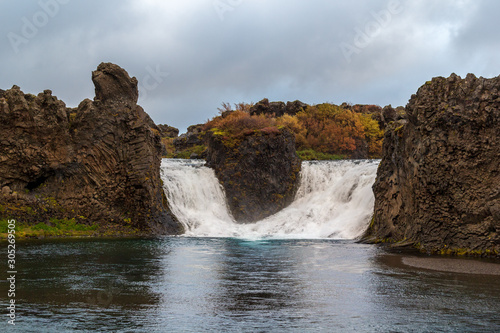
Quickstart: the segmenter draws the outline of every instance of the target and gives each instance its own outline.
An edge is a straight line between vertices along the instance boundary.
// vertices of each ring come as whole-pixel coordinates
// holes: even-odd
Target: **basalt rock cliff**
[[[248,223],[260,220],[277,212],[290,204],[293,200],[299,184],[298,178],[301,167],[301,162],[295,151],[295,136],[286,129],[268,128],[259,131],[255,131],[238,138],[226,138],[222,135],[217,135],[210,131],[207,134],[207,141],[208,149],[207,164],[214,169],[217,176],[225,190],[230,209],[236,221],[243,223]]]
[[[377,180],[373,187],[375,195],[375,209],[372,223],[367,232],[368,240],[398,242],[402,245],[413,245],[425,252],[449,254],[497,255],[500,251],[500,76],[492,79],[478,78],[471,74],[464,79],[454,74],[448,78],[438,77],[422,86],[406,107],[407,119],[394,122],[387,127],[383,147],[383,158],[378,169]]]
[[[271,102],[266,98],[265,98],[254,105],[250,108],[250,114],[254,115],[258,115],[262,114],[276,117],[280,117],[286,114],[291,115],[295,115],[309,105],[297,100],[293,102],[289,101],[285,104],[284,102],[279,101],[275,102]]]
[[[138,96],[137,79],[129,77],[126,71],[114,64],[102,63],[92,74],[96,95],[93,101],[86,98],[76,109],[70,109],[47,90],[37,96],[25,94],[16,86],[4,92],[0,99],[0,131],[2,135],[0,141],[0,218],[16,218],[26,223],[46,222],[51,218],[70,219],[74,218],[82,222],[92,222],[131,226],[147,232],[176,234],[182,231],[168,210],[160,176],[161,146],[158,128],[151,119],[137,103]]]

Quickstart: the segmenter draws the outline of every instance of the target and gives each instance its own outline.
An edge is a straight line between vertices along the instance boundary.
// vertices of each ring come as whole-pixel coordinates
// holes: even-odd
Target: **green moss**
[[[399,132],[403,129],[404,125],[402,125],[394,129],[394,132],[398,133]]]
[[[297,151],[298,156],[303,160],[341,160],[347,158],[347,156],[343,155],[339,155],[323,153],[312,149],[305,149],[307,150],[303,150]]]
[[[209,130],[214,134],[212,135],[221,136],[227,136],[228,134],[227,132],[217,128],[213,128]]]
[[[129,218],[124,220],[126,225],[108,223],[101,224],[91,223],[82,223],[74,219],[57,219],[53,218],[46,222],[40,222],[34,225],[30,225],[16,219],[16,238],[34,238],[57,237],[91,237],[124,236],[131,236],[140,235],[141,231],[132,226],[132,222]],[[6,239],[8,236],[8,220],[4,219],[0,221],[0,239]]]
[[[195,153],[199,155],[200,155],[206,150],[206,146],[204,145],[198,145],[189,148],[183,151],[174,153],[167,154],[166,158],[172,158],[189,159],[191,155],[191,154]]]
[[[50,219],[47,223],[41,222],[34,225],[27,225],[17,220],[16,223],[16,236],[21,238],[26,237],[42,237],[65,236],[89,236],[95,234],[99,227],[97,224],[88,225],[79,223],[74,219]],[[8,220],[0,220],[0,238],[6,238],[7,236]]]
[[[500,253],[496,250],[492,249],[478,250],[480,249],[474,250],[466,248],[451,248],[453,249],[448,248],[448,249],[445,248],[440,250],[441,254],[444,251],[446,255],[467,256],[495,256],[499,254]]]
[[[8,232],[8,221],[10,220],[5,219],[1,219],[0,222],[0,234],[5,234]],[[19,227],[17,223],[15,226],[16,233],[19,229]]]
[[[71,112],[73,113],[69,113],[69,122],[72,123],[76,120],[77,113],[75,112]]]
[[[477,249],[475,250],[467,248],[455,248],[445,245],[442,247],[429,252],[431,253],[449,256],[461,256],[484,257],[490,257],[497,256],[500,254],[498,250],[494,249]],[[418,247],[422,252],[428,252],[422,247],[419,242]]]
[[[374,227],[375,221],[374,216],[372,216],[368,229],[370,229],[370,230]]]

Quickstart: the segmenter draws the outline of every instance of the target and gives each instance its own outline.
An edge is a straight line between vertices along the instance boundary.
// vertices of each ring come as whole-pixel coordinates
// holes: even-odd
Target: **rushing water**
[[[204,166],[204,161],[174,160],[164,159],[162,165],[162,175],[166,194],[172,210],[187,231],[186,235],[198,237],[243,237],[248,239],[273,238],[320,238],[353,239],[360,235],[366,228],[372,215],[374,198],[371,187],[374,182],[379,161],[370,160],[360,161],[343,161],[303,162],[299,188],[294,202],[279,213],[253,224],[236,224],[225,202],[225,195],[213,171]]]
[[[500,281],[498,276],[441,272],[412,268],[404,265],[400,254],[389,254],[375,246],[357,244],[352,239],[360,235],[368,224],[373,207],[373,195],[371,191],[378,161],[352,161],[303,163],[300,187],[294,202],[281,212],[255,224],[239,225],[234,221],[226,206],[223,192],[212,171],[195,161],[164,160],[161,170],[172,211],[186,227],[187,233],[184,237],[166,237],[149,239],[17,241],[16,327],[8,327],[6,315],[0,323],[0,332],[265,332],[500,332]],[[8,282],[3,278],[0,282],[0,300],[6,309]],[[2,251],[1,260],[6,263],[6,251]]]

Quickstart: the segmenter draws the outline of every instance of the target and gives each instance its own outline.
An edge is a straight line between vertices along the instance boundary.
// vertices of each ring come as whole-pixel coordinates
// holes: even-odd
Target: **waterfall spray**
[[[202,237],[238,237],[255,239],[262,238],[321,238],[352,239],[361,235],[368,225],[373,210],[374,198],[371,188],[374,182],[379,161],[366,160],[360,161],[347,160],[341,161],[324,161],[302,162],[301,181],[295,200],[291,205],[274,215],[252,224],[239,224],[234,221],[226,203],[224,192],[213,171],[204,165],[204,161],[164,159],[162,163],[162,175],[164,183],[164,189],[172,211],[187,230],[185,236]]]

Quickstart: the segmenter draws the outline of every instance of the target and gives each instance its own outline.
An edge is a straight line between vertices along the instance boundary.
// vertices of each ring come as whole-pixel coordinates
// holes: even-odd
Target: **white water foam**
[[[163,159],[162,164],[162,175],[165,191],[172,211],[186,229],[185,236],[202,237],[237,237],[249,239],[277,238],[315,239],[320,238],[353,239],[361,235],[368,225],[373,211],[374,197],[371,187],[374,183],[379,160],[371,160],[355,161],[351,160],[337,161],[323,161],[303,162],[299,189],[295,199],[291,205],[274,215],[252,224],[239,224],[234,221],[226,203],[224,192],[215,175],[214,171],[204,165],[205,161],[189,160]]]

